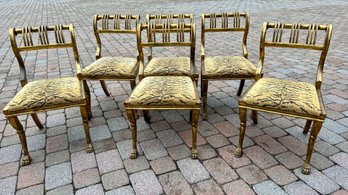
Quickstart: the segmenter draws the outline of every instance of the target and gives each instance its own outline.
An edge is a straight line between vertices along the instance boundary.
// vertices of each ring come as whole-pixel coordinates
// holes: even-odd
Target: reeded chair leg
[[[243,108],[239,108],[240,124],[240,128],[239,143],[237,148],[235,152],[235,156],[237,157],[241,157],[243,152],[242,151],[243,143],[245,134],[246,126],[247,113],[247,109]]]
[[[100,80],[100,83],[104,92],[106,96],[110,96],[110,94],[107,88],[106,84],[104,80]]]
[[[16,131],[18,135],[22,146],[22,150],[24,155],[22,161],[22,166],[29,165],[31,162],[31,158],[29,154],[27,145],[26,136],[22,125],[19,120],[17,116],[10,116],[12,117],[8,117],[8,120],[11,125]]]
[[[307,151],[306,158],[303,165],[301,170],[303,174],[307,174],[306,175],[310,174],[311,170],[310,162],[313,151],[315,141],[320,130],[323,122],[319,121],[314,121],[310,135]]]
[[[237,96],[240,96],[243,90],[245,82],[245,79],[242,79],[240,82],[239,88],[238,89]]]
[[[149,125],[150,121],[151,118],[148,110],[142,110],[144,117],[144,119]]]
[[[91,106],[91,97],[89,88],[86,80],[83,80],[83,84],[86,98],[87,103],[88,115],[88,119],[89,121],[92,117]]]
[[[86,142],[86,151],[89,153],[93,152],[94,150],[91,140],[89,127],[88,120],[88,106],[83,106],[85,105],[81,106],[80,105],[80,110],[83,122],[84,132],[85,130]]]
[[[132,109],[128,109],[126,110],[128,118],[128,119],[130,123],[132,134],[132,148],[130,154],[130,159],[134,159],[137,158],[138,153],[137,150],[137,129],[135,115],[135,111]]]
[[[197,141],[197,129],[198,121],[200,113],[200,110],[198,110],[194,109],[196,110],[191,110],[192,114],[192,145],[191,154],[191,158],[194,159],[198,158]]]
[[[257,116],[257,111],[256,110],[252,110],[251,113],[251,117],[253,121],[254,124],[257,124],[258,123]]]
[[[311,120],[307,120],[303,130],[304,135],[305,134],[307,134],[311,126],[312,122]]]
[[[32,113],[34,114],[31,114],[31,116],[33,120],[39,129],[43,129],[44,128],[39,118],[36,113]]]
[[[207,120],[207,98],[208,84],[208,80],[202,79],[201,82],[201,96],[203,99],[203,115],[202,120]]]
[[[136,81],[134,80],[130,80],[130,84],[132,91],[133,91],[136,85]]]

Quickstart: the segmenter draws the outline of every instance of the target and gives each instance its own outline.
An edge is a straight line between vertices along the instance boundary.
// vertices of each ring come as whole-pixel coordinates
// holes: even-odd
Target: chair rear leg
[[[238,89],[237,96],[240,96],[243,90],[245,82],[245,79],[242,79],[240,82],[239,88]]]
[[[93,152],[94,150],[91,140],[89,127],[88,120],[88,106],[84,105],[81,105],[80,107],[81,117],[82,115],[83,125],[84,129],[86,138],[86,151],[89,153]]]
[[[151,118],[148,110],[142,110],[144,117],[144,119],[149,125],[150,121]]]
[[[43,126],[39,118],[36,113],[32,113],[34,114],[31,114],[31,116],[33,120],[39,129],[43,129]]]
[[[194,109],[195,110],[191,110],[192,116],[192,120],[191,118],[192,124],[192,145],[191,154],[191,158],[194,159],[198,158],[197,141],[197,126],[200,113],[200,110]]]
[[[207,98],[208,84],[208,80],[204,79],[202,79],[201,82],[201,96],[203,99],[203,115],[202,120],[207,120]]]
[[[22,149],[24,155],[21,164],[23,165],[21,166],[29,165],[31,162],[31,158],[29,154],[27,145],[26,136],[22,125],[19,120],[17,116],[10,116],[12,117],[8,117],[8,120],[11,125],[16,131],[19,137],[21,143]]]
[[[258,122],[257,115],[257,111],[256,110],[252,110],[251,113],[251,117],[253,121],[254,124],[257,124]]]
[[[136,85],[136,81],[134,80],[130,80],[130,84],[132,91],[133,91]]]
[[[235,156],[237,157],[241,157],[243,152],[242,151],[243,144],[246,128],[247,111],[247,109],[243,108],[239,108],[240,124],[240,128],[239,143],[237,148],[235,152]]]
[[[307,134],[311,126],[312,122],[311,120],[307,120],[303,130],[304,135],[305,134]]]
[[[107,88],[106,84],[104,80],[100,80],[100,83],[104,92],[106,96],[110,96],[110,94]]]
[[[303,165],[301,170],[303,174],[307,174],[306,175],[310,174],[311,170],[310,162],[313,151],[315,141],[320,130],[323,122],[319,121],[314,121],[310,135],[307,151],[306,158]]]

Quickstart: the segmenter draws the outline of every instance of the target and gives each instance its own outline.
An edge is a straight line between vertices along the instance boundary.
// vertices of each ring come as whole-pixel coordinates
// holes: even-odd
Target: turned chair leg
[[[240,96],[243,90],[245,82],[245,79],[242,79],[240,82],[239,88],[238,89],[237,96]]]
[[[314,121],[310,135],[307,151],[306,158],[303,165],[301,170],[303,174],[307,174],[306,175],[310,174],[311,170],[310,162],[313,151],[315,141],[320,130],[323,122],[319,121]]]
[[[311,120],[307,120],[303,130],[304,135],[305,134],[307,134],[311,126],[312,122]]]
[[[89,121],[92,117],[91,106],[91,97],[89,88],[87,84],[87,81],[85,80],[83,80],[83,85],[85,93],[87,103],[88,115],[88,119]]]
[[[137,158],[138,153],[137,150],[137,129],[135,115],[135,111],[132,109],[128,109],[126,110],[128,118],[128,119],[130,123],[132,135],[132,148],[130,154],[130,159],[134,159]]]
[[[254,124],[257,124],[258,122],[257,115],[257,111],[256,110],[252,110],[251,113],[251,117]]]
[[[202,120],[207,120],[207,98],[208,84],[208,80],[204,79],[202,79],[201,82],[201,96],[203,99],[203,115]]]
[[[104,92],[106,96],[110,96],[110,94],[107,88],[106,84],[104,80],[100,80],[100,83]]]
[[[85,130],[86,142],[86,151],[89,153],[94,151],[94,150],[91,140],[89,127],[88,122],[88,106],[82,105],[81,107],[80,105],[80,110],[83,122],[84,132]]]
[[[39,118],[36,113],[32,113],[34,114],[31,114],[31,116],[33,120],[39,129],[43,129],[44,128]]]
[[[194,109],[195,110],[191,110],[192,114],[192,120],[191,118],[192,124],[192,145],[191,154],[191,158],[194,159],[198,158],[197,141],[197,129],[198,121],[200,113],[200,110]]]
[[[237,157],[241,157],[243,152],[242,151],[243,144],[246,128],[247,111],[247,109],[243,108],[239,108],[240,124],[240,128],[239,143],[237,148],[235,152],[235,156]]]
[[[22,166],[29,165],[31,162],[31,158],[29,154],[27,145],[26,136],[22,125],[19,120],[17,116],[10,116],[12,117],[8,117],[8,120],[11,125],[16,131],[18,135],[22,146],[22,150],[24,155],[22,161]]]

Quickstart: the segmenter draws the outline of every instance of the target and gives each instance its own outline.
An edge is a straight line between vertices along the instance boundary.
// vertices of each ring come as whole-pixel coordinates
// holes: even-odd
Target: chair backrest
[[[97,44],[96,55],[96,59],[99,59],[101,56],[101,43],[100,34],[106,33],[133,34],[136,36],[136,29],[140,19],[140,15],[96,15],[94,18],[93,25],[94,33],[96,38]]]
[[[242,43],[243,55],[246,59],[248,57],[247,42],[247,37],[249,32],[250,20],[249,13],[245,12],[236,12],[232,13],[222,13],[202,14],[201,17],[201,50],[204,55],[205,37],[205,33],[216,32],[243,32],[243,41]]]
[[[171,23],[178,23],[176,24],[183,23],[190,23],[194,22],[194,19],[193,14],[147,14],[146,17],[146,24],[152,23],[159,24],[168,22]]]
[[[81,70],[79,58],[74,32],[74,27],[71,23],[70,25],[41,26],[35,27],[24,27],[20,29],[14,28],[10,28],[9,32],[10,36],[11,45],[14,53],[18,61],[20,69],[20,82],[23,87],[28,82],[27,79],[25,66],[24,61],[22,57],[21,52],[25,51],[29,51],[46,49],[73,48],[74,58],[76,65],[77,72],[78,74]],[[70,40],[65,39],[67,34],[70,36]]]
[[[302,24],[296,23],[292,24],[284,23],[276,23],[264,22],[262,29],[260,43],[260,50],[259,67],[257,71],[257,80],[261,77],[260,75],[262,71],[265,55],[265,47],[271,47],[294,48],[304,49],[311,50],[320,50],[321,53],[318,65],[316,80],[316,86],[318,89],[321,87],[323,74],[323,69],[325,61],[328,51],[330,43],[332,32],[332,24],[325,25],[313,24]],[[267,32],[273,30],[273,32],[271,32],[271,36],[267,37]],[[323,37],[322,43],[316,37]]]
[[[195,32],[195,23],[171,23],[171,21],[165,21],[167,22],[157,24],[153,23],[144,24],[138,25],[137,34],[137,38],[139,57],[141,64],[145,63],[144,62],[144,57],[143,48],[162,47],[190,47],[190,54],[191,64],[194,65],[195,51],[195,39],[196,41]],[[142,32],[146,31],[147,37],[147,41],[142,40]]]

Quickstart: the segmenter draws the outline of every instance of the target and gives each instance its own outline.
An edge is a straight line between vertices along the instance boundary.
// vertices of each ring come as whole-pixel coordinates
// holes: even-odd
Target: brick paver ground
[[[172,194],[255,194],[318,194],[325,193],[348,194],[348,156],[347,152],[348,128],[348,35],[346,28],[348,21],[348,1],[344,0],[317,1],[297,0],[245,0],[223,0],[219,1],[209,0],[172,0],[120,0],[116,1],[68,0],[0,0],[0,109],[20,90],[18,64],[11,50],[8,33],[8,28],[32,25],[75,24],[77,43],[82,65],[87,67],[95,58],[95,40],[92,28],[92,19],[94,14],[108,14],[129,13],[140,14],[143,22],[146,13],[194,13],[197,27],[196,65],[200,67],[199,49],[200,45],[200,13],[249,11],[251,15],[251,26],[248,40],[250,53],[249,58],[255,64],[258,60],[258,50],[261,25],[263,21],[322,23],[332,23],[334,27],[332,40],[325,67],[322,91],[328,116],[319,135],[313,156],[313,167],[311,176],[302,175],[299,168],[305,155],[308,136],[300,133],[305,121],[271,114],[259,113],[259,125],[248,124],[245,142],[245,155],[240,160],[233,156],[238,138],[239,121],[236,92],[239,84],[235,81],[214,81],[209,83],[208,106],[209,116],[206,122],[199,121],[199,148],[200,156],[198,160],[191,160],[189,148],[191,144],[188,119],[189,113],[184,111],[153,111],[150,125],[145,123],[143,117],[138,118],[139,136],[139,157],[135,160],[128,159],[131,143],[131,135],[122,103],[130,93],[129,82],[106,82],[112,95],[108,98],[104,95],[98,82],[90,82],[93,118],[89,123],[95,152],[87,155],[84,150],[85,142],[79,109],[69,109],[44,113],[38,115],[45,124],[45,130],[38,130],[31,118],[23,115],[20,119],[26,127],[29,147],[33,160],[32,165],[24,167],[19,166],[20,154],[19,140],[14,129],[10,126],[1,112],[0,117],[0,194],[73,194],[135,194],[163,193]],[[273,49],[266,52],[265,77],[291,78],[303,81],[314,81],[318,53],[293,50],[278,51]],[[61,77],[74,74],[75,69],[65,50],[32,52],[25,57],[29,79]],[[240,37],[236,38],[223,34],[211,38],[206,45],[207,56],[214,55],[241,54]],[[103,51],[104,55],[114,55],[135,56],[136,50],[135,39],[123,35],[120,39],[105,36],[110,42]],[[164,49],[157,52],[167,56],[172,55],[173,49]],[[247,80],[247,88],[252,83]]]

